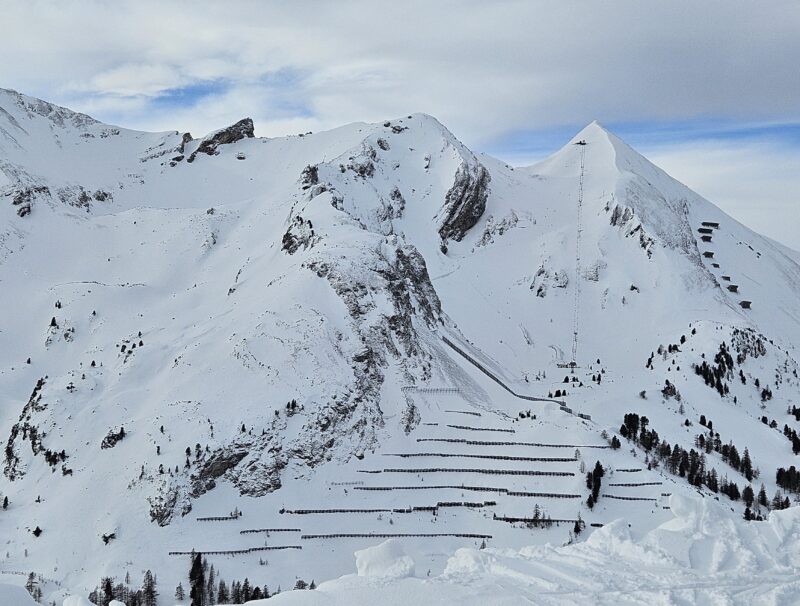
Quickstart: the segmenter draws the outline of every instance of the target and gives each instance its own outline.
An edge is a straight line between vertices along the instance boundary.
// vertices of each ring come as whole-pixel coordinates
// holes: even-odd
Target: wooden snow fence
[[[439,501],[435,505],[427,506],[416,506],[404,508],[385,508],[363,509],[334,508],[328,509],[302,509],[294,510],[282,509],[278,512],[282,514],[301,515],[326,514],[341,514],[388,513],[405,514],[419,512],[431,512],[435,513],[441,508],[454,508],[458,507],[471,508],[481,508],[495,506],[497,505],[496,501],[471,502],[459,501]]]
[[[229,515],[225,516],[214,516],[200,517],[196,518],[196,521],[200,521],[204,522],[209,521],[231,521],[239,519],[242,516],[234,516]]]
[[[573,457],[531,457],[517,456],[491,455],[452,453],[385,453],[381,456],[386,456],[406,458],[432,457],[451,458],[467,458],[510,461],[537,462],[573,462],[577,460]]]
[[[452,349],[458,353],[482,372],[498,384],[505,390],[510,393],[515,397],[529,401],[542,402],[550,402],[563,404],[563,401],[550,398],[546,398],[530,396],[517,393],[507,386],[504,381],[469,354],[445,336],[441,335],[442,341]]]
[[[283,545],[281,546],[270,546],[256,547],[238,550],[211,550],[173,551],[168,552],[169,556],[202,555],[242,555],[264,551],[287,550],[293,549],[298,550],[302,549],[302,546],[296,545]]]
[[[298,528],[261,528],[259,529],[248,529],[240,531],[241,535],[247,534],[264,533],[268,534],[275,533],[296,533],[303,532]]]
[[[525,470],[491,469],[478,468],[385,468],[379,471],[367,470],[358,470],[359,472],[368,473],[470,473],[492,475],[529,476],[560,477],[574,476],[575,472],[557,471]]]
[[[421,490],[444,490],[448,489],[479,492],[494,492],[515,497],[557,498],[568,499],[581,499],[581,494],[538,492],[513,491],[506,488],[475,486],[453,485],[427,485],[425,486],[384,486],[358,487],[354,490],[373,491],[398,491]]]
[[[522,517],[500,516],[494,515],[493,520],[511,523],[523,523],[536,526],[546,526],[552,524],[570,523],[573,524],[579,521],[578,519],[564,519],[541,517],[537,518],[529,517]]]
[[[613,487],[631,487],[652,486],[659,486],[663,484],[663,483],[659,481],[653,482],[629,483],[609,483],[608,486]]]
[[[423,486],[368,486],[355,488],[355,490],[372,491],[416,490],[447,489],[452,489],[468,491],[493,492],[505,493],[508,489],[500,488],[474,486],[453,485],[427,485]]]
[[[581,495],[577,494],[561,493],[533,492],[521,491],[508,491],[505,493],[509,496],[522,497],[545,498],[580,499]]]
[[[515,433],[515,430],[506,428],[496,428],[465,426],[461,425],[447,424],[446,426],[450,428],[455,429],[470,431],[500,432],[507,433]]]
[[[621,496],[604,494],[603,497],[605,498],[621,500],[632,501],[645,501],[656,502],[657,500],[656,498],[644,497],[637,497]]]
[[[606,449],[612,448],[609,445],[589,445],[567,444],[559,444],[530,442],[496,441],[472,440],[457,438],[417,438],[417,442],[429,442],[456,443],[481,446],[527,446],[536,447],[559,448]]]
[[[320,539],[357,538],[423,538],[446,537],[481,539],[493,539],[492,535],[472,533],[337,533],[333,534],[317,534],[301,535],[301,540]]]

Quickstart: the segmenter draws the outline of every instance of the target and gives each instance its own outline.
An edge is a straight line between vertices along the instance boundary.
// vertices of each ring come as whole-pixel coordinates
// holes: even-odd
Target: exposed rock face
[[[217,155],[219,152],[217,148],[222,145],[233,143],[242,139],[254,137],[254,126],[251,118],[244,118],[233,125],[224,129],[220,130],[204,139],[196,150],[188,157],[187,162],[193,162],[197,154]],[[183,144],[187,142],[184,137]]]
[[[24,110],[29,115],[39,115],[49,120],[56,126],[62,128],[70,126],[80,129],[93,125],[98,124],[98,121],[91,117],[51,103],[22,94],[12,90],[0,88],[0,92],[8,95],[12,97],[17,106]]]
[[[380,396],[390,358],[399,362],[408,374],[414,369],[424,379],[430,374],[430,356],[421,346],[416,323],[421,322],[432,327],[440,318],[441,304],[428,275],[424,259],[414,247],[403,243],[394,237],[389,237],[380,255],[366,274],[355,271],[343,260],[317,259],[305,265],[328,282],[347,307],[355,333],[359,336],[361,347],[351,358],[354,380],[346,394],[326,404],[321,404],[307,425],[302,438],[290,448],[289,456],[303,460],[310,466],[323,462],[336,441],[347,440],[353,455],[375,446],[378,429],[385,424],[380,406]],[[387,297],[391,313],[374,314],[374,310],[385,308]]]
[[[190,512],[192,508],[191,503],[179,487],[169,484],[164,480],[159,486],[155,495],[147,498],[150,506],[150,512],[151,521],[157,522],[159,526],[165,526],[170,523],[176,511],[180,510],[182,516]]]
[[[307,165],[303,170],[301,174],[301,185],[304,190],[310,187],[319,183],[319,179],[318,168],[316,165]]]
[[[29,438],[34,456],[44,450],[36,426],[32,424],[33,413],[42,410],[47,406],[42,401],[42,390],[45,384],[45,378],[40,378],[37,382],[28,401],[21,412],[18,422],[13,425],[5,448],[5,462],[4,473],[7,478],[12,481],[25,474],[25,470],[21,465],[20,459],[17,450],[17,439],[21,437],[23,441]]]
[[[542,263],[534,274],[529,286],[530,290],[535,292],[536,296],[542,298],[546,297],[549,287],[564,289],[569,285],[569,276],[566,270],[551,270],[546,267],[549,262],[549,258]]]
[[[491,215],[487,218],[486,226],[480,240],[478,241],[477,246],[487,246],[495,241],[495,236],[501,236],[518,225],[519,219],[516,213],[512,210],[504,217],[498,221]]]
[[[644,229],[641,222],[637,219],[633,210],[626,206],[615,205],[612,211],[607,203],[606,210],[611,212],[610,224],[623,230],[626,237],[634,237],[638,238],[640,247],[646,252],[648,258],[652,258],[654,240]]]
[[[290,224],[282,239],[282,250],[291,255],[295,253],[302,248],[304,250],[313,246],[318,239],[315,235],[314,229],[310,221],[304,220],[301,215],[296,215],[294,219]]]
[[[23,217],[29,215],[32,211],[32,206],[35,199],[41,196],[50,196],[50,190],[47,186],[41,185],[36,186],[31,186],[9,193],[12,197],[12,205],[16,206],[18,216]]]
[[[124,439],[125,435],[124,428],[122,428],[118,431],[110,430],[107,434],[103,439],[101,443],[101,449],[107,449],[112,448],[120,441]]]
[[[216,480],[228,471],[234,468],[244,459],[247,454],[247,448],[243,445],[237,446],[233,445],[230,447],[221,449],[215,452],[198,471],[193,477],[192,496],[196,497],[214,488],[216,484]]]
[[[260,434],[243,433],[227,445],[216,450],[207,457],[203,456],[198,462],[199,466],[190,476],[189,497],[196,498],[216,487],[217,480],[224,478],[232,482],[242,494],[255,497],[264,495],[280,488],[281,484],[280,474],[289,461],[283,451],[283,433],[286,428],[286,417],[277,417],[268,430]]]
[[[458,241],[462,240],[467,231],[477,223],[485,210],[488,196],[488,187],[491,177],[488,171],[479,162],[470,165],[464,161],[456,172],[454,184],[447,193],[443,210],[443,219],[439,228],[439,233],[443,241],[451,239]]]

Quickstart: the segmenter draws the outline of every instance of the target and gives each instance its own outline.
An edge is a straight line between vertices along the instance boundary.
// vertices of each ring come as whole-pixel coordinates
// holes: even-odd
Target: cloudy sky
[[[472,149],[490,153],[515,164],[529,163],[557,149],[584,125],[595,118],[681,180],[748,225],[798,250],[800,243],[800,1],[636,1],[402,0],[166,2],[0,0],[0,87],[12,88],[86,112],[104,121],[147,130],[189,130],[197,136],[246,116],[254,117],[258,135],[269,136],[323,129],[354,121],[376,121],[418,111],[435,115]]]

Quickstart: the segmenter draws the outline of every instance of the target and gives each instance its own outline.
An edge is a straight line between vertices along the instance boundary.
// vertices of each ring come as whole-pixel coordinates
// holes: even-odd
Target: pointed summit
[[[590,142],[596,142],[603,138],[608,139],[611,133],[596,120],[594,120],[578,132],[570,141],[571,145],[581,141]]]

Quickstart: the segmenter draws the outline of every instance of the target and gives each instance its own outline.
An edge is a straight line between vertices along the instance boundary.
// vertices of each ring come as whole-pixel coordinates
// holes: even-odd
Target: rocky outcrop
[[[439,234],[443,242],[450,240],[460,241],[464,236],[478,221],[485,211],[488,194],[488,188],[491,177],[488,170],[476,161],[471,164],[463,161],[456,173],[454,183],[447,193],[442,211],[442,218],[439,229]]]
[[[162,480],[155,494],[147,499],[150,506],[149,510],[151,522],[155,522],[160,526],[167,526],[172,520],[174,514],[180,510],[181,515],[184,516],[192,510],[191,502],[179,486],[168,483],[166,480]]]
[[[301,185],[303,190],[310,188],[310,187],[319,183],[319,178],[318,167],[315,165],[307,165],[303,170],[301,174]]]
[[[205,462],[192,477],[192,487],[191,496],[197,497],[212,489],[216,486],[216,480],[235,467],[246,457],[248,453],[246,445],[232,445],[232,446],[220,449],[214,452]]]
[[[110,430],[107,434],[103,439],[101,443],[101,449],[106,449],[113,448],[119,442],[125,438],[125,432],[123,427],[118,431]]]
[[[515,212],[512,209],[507,215],[497,222],[493,216],[489,216],[486,222],[486,226],[482,235],[476,246],[486,246],[494,242],[496,236],[501,236],[518,225],[519,219]]]
[[[247,138],[254,138],[254,126],[251,118],[246,118],[239,121],[233,125],[212,134],[203,139],[196,150],[187,158],[187,162],[193,162],[198,154],[215,155],[219,155],[218,146],[229,144]]]
[[[34,413],[46,409],[46,404],[42,403],[42,390],[45,384],[45,378],[40,378],[37,382],[28,401],[23,408],[17,421],[12,427],[5,448],[5,460],[4,473],[7,478],[12,481],[24,475],[26,470],[22,466],[17,445],[17,439],[29,440],[33,454],[37,455],[44,450],[37,427],[32,422]]]
[[[47,119],[60,129],[69,126],[79,129],[84,129],[89,126],[99,124],[99,122],[87,115],[79,113],[63,107],[7,89],[0,88],[0,93],[7,94],[14,100],[15,104],[30,116],[38,115]]]
[[[23,217],[29,215],[32,211],[32,207],[35,199],[44,196],[50,197],[50,190],[47,186],[41,185],[35,185],[16,190],[8,194],[12,199],[12,205],[16,207],[18,216]]]
[[[333,258],[319,257],[303,265],[327,281],[347,308],[352,328],[361,345],[350,357],[353,381],[344,392],[333,395],[329,402],[316,404],[310,413],[300,438],[290,445],[287,452],[289,458],[299,460],[311,467],[330,459],[334,446],[339,445],[337,456],[347,458],[374,447],[377,441],[377,433],[384,423],[380,400],[386,370],[394,359],[407,374],[412,370],[423,380],[430,376],[430,356],[423,347],[417,331],[423,326],[433,327],[441,316],[441,304],[428,275],[424,259],[414,247],[402,243],[397,237],[388,237],[364,270],[363,262],[340,257]]]
[[[530,290],[535,292],[536,296],[543,298],[547,295],[548,289],[551,287],[563,289],[569,285],[569,277],[565,269],[552,271],[547,268],[544,262],[537,270],[534,275],[529,286]]]
[[[304,250],[313,246],[318,239],[316,235],[311,222],[303,219],[300,215],[296,215],[290,224],[283,236],[281,246],[282,250],[291,255],[295,254],[300,248]]]
[[[621,229],[626,237],[633,237],[637,239],[641,248],[642,248],[650,259],[652,257],[653,251],[654,240],[644,229],[641,222],[635,216],[634,210],[627,206],[615,205],[612,210],[609,203],[605,208],[606,212],[611,212],[610,220],[610,224]]]

